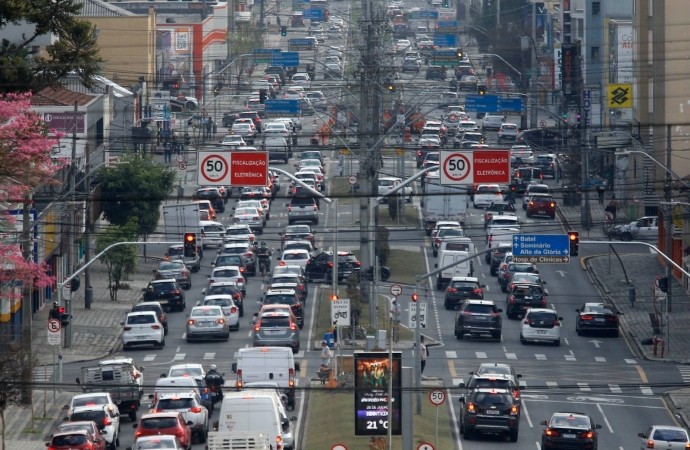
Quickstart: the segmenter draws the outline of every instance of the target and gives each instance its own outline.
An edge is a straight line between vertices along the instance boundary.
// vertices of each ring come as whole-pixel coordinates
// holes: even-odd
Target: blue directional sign
[[[434,45],[439,46],[453,47],[457,46],[457,36],[454,34],[444,34],[438,35],[434,35]]]
[[[569,262],[570,254],[570,242],[567,234],[553,235],[545,235],[537,234],[531,235],[522,234],[513,236],[513,256],[518,262],[561,263]]]
[[[321,20],[323,17],[323,10],[319,9],[306,9],[302,11],[302,15],[303,19],[317,20]]]
[[[491,113],[500,111],[499,104],[499,97],[496,95],[467,95],[465,101],[465,108],[467,112],[476,112]]]
[[[438,12],[436,11],[420,11],[419,14],[419,18],[434,18],[434,19],[438,18]]]
[[[268,114],[278,113],[291,114],[299,114],[300,110],[300,100],[287,99],[283,100],[279,100],[267,99],[264,104],[265,108],[265,112]]]
[[[451,28],[458,27],[458,21],[438,21],[437,23],[437,27],[440,28]]]
[[[506,112],[523,112],[524,106],[523,98],[520,97],[516,98],[500,98],[500,110]]]
[[[252,59],[254,63],[258,64],[267,63],[271,63],[271,55],[276,53],[280,53],[282,51],[279,49],[253,49],[252,52]]]
[[[306,39],[290,39],[288,42],[288,47],[290,51],[314,51],[314,40]]]
[[[299,66],[299,52],[282,52],[280,53],[275,53],[271,55],[271,65],[276,65],[288,67],[295,67]]]

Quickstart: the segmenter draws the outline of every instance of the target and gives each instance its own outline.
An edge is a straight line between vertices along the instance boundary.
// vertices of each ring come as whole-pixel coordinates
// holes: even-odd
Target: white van
[[[450,237],[452,238],[442,239],[438,251],[439,256],[442,252],[451,251],[462,251],[467,253],[472,254],[476,253],[476,249],[470,237]]]
[[[520,229],[516,228],[494,228],[489,230],[487,235],[486,250],[493,248],[492,245],[493,243],[508,242],[513,242],[513,235],[520,235]],[[491,252],[485,254],[485,259],[486,263],[490,263]]]
[[[472,260],[468,260],[454,266],[437,274],[436,289],[439,290],[443,290],[454,276],[469,277],[473,277],[474,269],[474,265]],[[447,250],[439,253],[438,261],[434,267],[439,268],[449,265],[456,261],[468,258],[473,254],[463,251],[451,251]]]
[[[226,434],[254,432],[260,434],[267,434],[272,448],[279,449],[294,450],[294,437],[290,446],[283,438],[283,429],[289,430],[289,420],[285,417],[281,417],[280,410],[280,400],[274,392],[256,389],[236,392],[229,392],[225,394],[222,402],[218,421],[214,423],[214,428],[218,434]]]
[[[253,348],[240,348],[237,353],[237,362],[232,364],[232,370],[237,376],[235,386],[240,389],[247,383],[269,382],[276,383],[287,396],[287,410],[293,410],[295,406],[295,386],[296,374],[300,369],[299,364],[295,363],[294,356],[290,348],[282,347],[257,347]]]

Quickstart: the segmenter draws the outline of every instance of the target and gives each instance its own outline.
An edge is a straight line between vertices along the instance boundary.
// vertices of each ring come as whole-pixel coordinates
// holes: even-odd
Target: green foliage
[[[102,188],[102,207],[105,217],[111,224],[123,227],[129,223],[132,218],[137,218],[136,237],[149,236],[156,230],[160,216],[160,208],[161,204],[173,190],[175,181],[175,174],[170,168],[138,154],[133,154],[120,159],[127,163],[108,168],[104,167],[98,172],[97,176]]]
[[[109,292],[112,301],[117,301],[117,294],[120,287],[120,281],[124,279],[136,269],[137,257],[137,250],[135,245],[123,245],[112,248],[101,257],[101,263],[106,265],[108,270],[109,284]],[[137,241],[137,233],[138,221],[136,217],[131,217],[129,221],[125,226],[121,227],[113,225],[108,226],[98,234],[96,241],[96,251],[99,253],[111,245],[118,242]]]
[[[63,78],[74,71],[86,87],[92,84],[92,77],[100,72],[100,64],[104,61],[100,58],[96,39],[95,28],[88,22],[78,18],[82,5],[73,0],[0,0],[0,32],[9,25],[31,24],[27,27],[28,32],[19,39],[12,41],[4,38],[0,43],[0,93],[38,91],[46,87],[60,85]],[[56,43],[47,47],[48,57],[30,58],[29,51],[38,37],[47,34],[54,34],[58,39]]]

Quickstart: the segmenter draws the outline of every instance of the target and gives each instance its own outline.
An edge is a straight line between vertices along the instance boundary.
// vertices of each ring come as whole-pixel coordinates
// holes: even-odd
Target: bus
[[[310,5],[310,9],[314,10],[315,9],[320,9],[323,11],[321,19],[311,19],[312,22],[327,22],[329,14],[328,1],[326,0],[313,0],[309,3]]]

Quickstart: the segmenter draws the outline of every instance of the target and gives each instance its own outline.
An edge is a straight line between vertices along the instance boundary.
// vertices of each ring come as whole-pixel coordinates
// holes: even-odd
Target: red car
[[[535,216],[546,216],[555,219],[556,211],[556,203],[550,195],[541,195],[535,194],[527,205],[526,208],[526,217],[529,218]]]
[[[191,448],[192,442],[192,434],[191,429],[179,412],[162,412],[151,414],[143,415],[138,424],[133,425],[136,431],[134,437],[135,441],[141,436],[164,435],[175,436],[183,447],[187,448]]]
[[[94,443],[93,450],[105,450],[107,445],[106,441],[102,436],[101,432],[96,423],[92,421],[77,421],[73,422],[65,422],[59,425],[58,429],[56,430],[55,434],[83,431],[84,430],[90,434]]]
[[[47,443],[48,450],[93,450],[97,448],[101,448],[92,436],[90,432],[82,429],[83,430],[77,430],[57,433],[53,435],[50,443]]]

